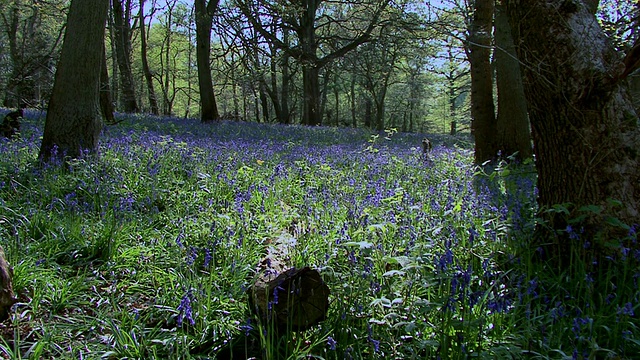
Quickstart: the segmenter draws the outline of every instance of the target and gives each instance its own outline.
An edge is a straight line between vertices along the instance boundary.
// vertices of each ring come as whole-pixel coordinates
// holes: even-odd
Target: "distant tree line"
[[[300,3],[261,2],[260,6],[244,1],[111,0],[106,21],[104,62],[105,74],[100,88],[118,112],[197,117],[208,122],[221,117],[251,121],[338,126],[368,127],[379,130],[392,127],[405,131],[424,131],[453,132],[469,130],[469,99],[470,75],[465,53],[465,14],[454,9],[436,9],[415,1],[391,2],[384,0],[340,3],[319,1],[304,1]],[[28,0],[11,0],[0,4],[0,96],[3,106],[16,109],[22,102],[31,107],[46,108],[50,98],[69,8],[69,0],[38,2]],[[447,27],[436,24],[446,17]]]

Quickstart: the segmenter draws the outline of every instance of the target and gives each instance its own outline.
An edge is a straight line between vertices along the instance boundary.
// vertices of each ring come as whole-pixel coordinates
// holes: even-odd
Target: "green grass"
[[[0,143],[0,237],[9,261],[14,267],[14,287],[20,298],[9,321],[1,327],[0,357],[31,359],[212,359],[230,341],[238,358],[255,351],[263,359],[353,359],[580,358],[634,358],[640,351],[638,323],[638,253],[620,248],[620,255],[598,265],[576,262],[570,271],[554,272],[543,262],[533,262],[527,245],[535,223],[534,174],[530,166],[502,168],[488,176],[477,172],[466,139],[432,136],[435,148],[428,163],[419,154],[421,135],[393,134],[387,139],[352,129],[290,127],[235,123],[203,125],[194,120],[136,117],[104,130],[99,158],[78,159],[69,171],[53,166],[42,168],[35,165],[43,121],[29,114],[20,140]],[[298,239],[290,260],[291,265],[318,268],[331,291],[328,319],[308,331],[277,336],[273,328],[250,317],[246,294],[268,242],[284,232]],[[626,240],[637,241],[635,233]]]

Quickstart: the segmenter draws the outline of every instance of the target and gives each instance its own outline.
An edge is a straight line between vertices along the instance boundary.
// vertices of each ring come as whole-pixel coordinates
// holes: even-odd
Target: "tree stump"
[[[0,245],[0,321],[4,321],[9,317],[10,309],[17,301],[14,295],[12,284],[12,278],[13,272],[7,261],[6,261],[3,249]]]
[[[328,299],[330,291],[317,270],[308,267],[298,268],[288,267],[289,252],[296,244],[296,239],[287,233],[283,233],[268,248],[266,257],[258,265],[258,277],[248,291],[251,310],[263,321],[274,326],[278,330],[283,331],[287,330],[302,331],[310,328],[326,318],[329,304]]]

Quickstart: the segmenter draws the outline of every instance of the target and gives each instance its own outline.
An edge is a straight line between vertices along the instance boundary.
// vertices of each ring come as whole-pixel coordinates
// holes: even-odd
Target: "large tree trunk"
[[[303,87],[303,114],[302,122],[304,125],[315,126],[321,124],[321,96],[319,76],[320,68],[317,55],[318,45],[316,38],[315,19],[321,0],[303,0],[301,3],[302,8],[300,12],[299,25],[297,32],[298,39],[302,52],[299,59],[302,65]]]
[[[209,0],[208,4],[205,0],[195,0],[196,31],[196,56],[198,71],[198,77],[200,93],[201,109],[201,122],[211,122],[218,119],[219,117],[213,86],[210,61],[209,59],[211,43],[211,31],[214,11],[217,10],[218,0]]]
[[[494,159],[497,152],[495,139],[497,130],[493,97],[492,71],[490,62],[491,46],[491,35],[494,5],[494,0],[475,0],[475,12],[470,27],[469,44],[467,48],[471,71],[471,102],[472,130],[475,140],[475,163],[481,164],[488,160]]]
[[[385,101],[387,88],[385,87],[381,88],[377,96],[374,96],[375,108],[376,112],[375,117],[376,130],[380,132],[384,131],[385,127]]]
[[[122,93],[121,99],[124,112],[129,113],[134,113],[139,111],[136,99],[135,88],[131,66],[131,46],[130,33],[131,1],[127,0],[124,8],[121,0],[113,0],[113,9],[116,57],[119,69],[120,82]]]
[[[303,124],[306,125],[313,126],[320,125],[321,121],[320,106],[319,70],[316,66],[309,64],[304,64],[302,69],[303,73],[303,91],[304,95],[303,112]]]
[[[624,87],[617,79],[624,70],[621,58],[612,47],[584,0],[526,1],[508,0],[507,4],[514,37],[525,80],[525,92],[528,100],[538,175],[538,197],[541,213],[552,229],[561,230],[566,228],[565,216],[555,212],[544,212],[556,204],[573,204],[571,217],[585,215],[586,219],[579,226],[584,226],[584,237],[603,250],[605,240],[616,233],[595,235],[607,230],[605,217],[611,215],[628,224],[637,223],[639,218],[640,184],[640,166],[638,151],[640,147],[640,133],[637,116]],[[570,247],[583,244],[571,244],[568,232],[560,232],[563,236],[554,237],[552,252],[559,257]],[[594,205],[602,207],[603,211],[597,214],[579,210],[581,206]],[[545,241],[550,241],[542,225],[536,231]]]
[[[519,63],[512,38],[508,15],[504,6],[498,5],[496,9],[495,20],[495,37],[496,51],[495,55],[496,69],[496,78],[498,101],[497,127],[498,133],[497,150],[501,152],[504,157],[516,154],[515,158],[519,161],[531,158],[533,152],[531,144],[527,106]]]
[[[51,158],[63,159],[67,157],[75,158],[80,156],[84,150],[95,153],[98,148],[98,140],[102,125],[102,116],[99,103],[100,75],[104,34],[109,0],[71,0],[63,46],[55,77],[53,90],[47,113],[43,138],[39,154],[40,160],[47,161]]]
[[[159,115],[159,111],[156,94],[155,93],[152,74],[148,63],[147,54],[147,38],[144,12],[144,8],[145,0],[140,0],[139,18],[140,26],[141,55],[142,68],[144,76],[146,81],[148,97],[151,113],[154,115]]]

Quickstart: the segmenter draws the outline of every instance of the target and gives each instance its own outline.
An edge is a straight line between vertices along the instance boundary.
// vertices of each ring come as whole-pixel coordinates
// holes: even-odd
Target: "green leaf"
[[[593,205],[588,205],[580,207],[579,211],[583,212],[587,212],[595,214],[599,214],[602,212],[602,208],[601,206]]]
[[[629,225],[626,224],[616,217],[607,217],[605,221],[610,225],[612,226],[621,228],[627,230],[630,228]]]

